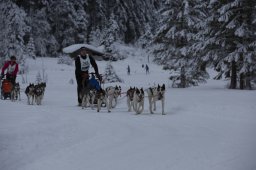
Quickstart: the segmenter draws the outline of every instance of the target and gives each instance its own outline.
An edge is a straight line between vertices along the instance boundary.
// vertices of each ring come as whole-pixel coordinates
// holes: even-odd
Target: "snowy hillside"
[[[35,82],[38,72],[42,72],[44,66],[47,83],[45,97],[41,106],[33,105],[27,105],[26,97],[23,91],[21,95],[21,101],[0,100],[0,170],[7,170],[251,170],[256,169],[255,159],[256,155],[256,137],[255,133],[256,123],[256,108],[255,103],[256,91],[227,90],[224,86],[226,82],[211,80],[206,84],[191,88],[181,89],[167,88],[166,95],[165,115],[161,115],[160,103],[157,103],[157,110],[155,114],[149,114],[147,97],[145,101],[145,111],[140,115],[136,115],[132,112],[128,112],[125,93],[119,100],[116,108],[109,114],[104,107],[99,113],[89,108],[83,109],[77,106],[76,83],[70,84],[72,78],[75,82],[74,66],[61,65],[57,64],[57,59],[49,58],[38,59],[29,61],[29,67],[28,82]],[[138,51],[133,53],[133,57],[129,57],[123,61],[112,62],[115,72],[125,81],[120,84],[124,93],[131,86],[143,87],[145,89],[150,86],[164,83],[168,86],[168,72],[162,70],[160,66],[155,65],[140,57]],[[107,64],[106,61],[98,61],[99,69],[102,74]],[[149,64],[150,75],[147,75],[141,64]],[[127,76],[127,67],[129,63],[131,70],[131,75]],[[116,83],[104,84],[105,88]],[[22,79],[18,76],[17,80],[21,83]],[[21,84],[23,90],[27,84]]]

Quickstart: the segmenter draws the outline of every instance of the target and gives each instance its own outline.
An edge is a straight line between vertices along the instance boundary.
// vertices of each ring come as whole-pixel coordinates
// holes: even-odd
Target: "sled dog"
[[[131,86],[127,91],[126,93],[127,97],[127,100],[128,112],[132,111],[133,105],[133,101],[134,97],[135,87],[132,88]]]
[[[105,103],[106,106],[108,110],[108,112],[112,112],[110,111],[110,107],[108,103],[107,98],[106,91],[104,89],[100,88],[100,90],[98,90],[96,94],[97,106],[97,111],[98,113],[101,109],[102,104]]]
[[[34,99],[34,91],[35,87],[33,83],[32,85],[31,83],[26,87],[25,92],[25,93],[27,97],[27,102],[29,105],[33,105]]]
[[[90,105],[91,109],[94,109],[94,102],[96,94],[96,89],[83,89],[81,93],[82,103],[82,109],[83,109],[88,106]]]
[[[119,95],[120,97],[121,93],[121,86],[117,86],[113,87],[114,86],[110,86],[105,89],[108,101],[108,102],[110,109],[115,108],[117,104],[117,99]]]
[[[158,85],[157,87],[151,87],[147,89],[146,88],[147,95],[148,93],[149,107],[150,113],[153,114],[152,107],[153,104],[154,106],[154,112],[156,109],[156,101],[160,100],[161,101],[162,109],[162,115],[166,114],[165,113],[164,110],[165,94],[165,84],[161,85],[163,86]]]
[[[141,89],[136,88],[134,93],[133,100],[133,108],[136,113],[137,114],[141,114],[143,112],[144,108],[144,91],[141,87]]]
[[[39,84],[41,86],[43,94],[42,92],[42,99],[43,99],[45,91],[46,85],[46,84],[47,83],[43,82]]]
[[[44,89],[42,85],[43,84],[38,84],[34,86],[34,100],[37,105],[41,105],[42,104],[42,100],[44,95]]]
[[[11,101],[18,100],[18,99],[21,100],[20,97],[20,87],[19,83],[15,83],[15,85],[14,85],[12,90],[11,93]]]

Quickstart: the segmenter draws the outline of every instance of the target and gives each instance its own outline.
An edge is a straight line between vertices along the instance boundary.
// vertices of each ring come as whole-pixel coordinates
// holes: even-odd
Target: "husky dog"
[[[91,107],[91,109],[94,109],[94,102],[96,94],[96,90],[94,89],[83,89],[81,93],[82,103],[82,109],[83,109],[88,106],[88,103]]]
[[[148,95],[149,103],[149,109],[151,114],[153,114],[152,107],[153,104],[154,106],[154,112],[156,109],[156,101],[160,100],[162,104],[162,115],[166,114],[165,113],[164,110],[165,94],[165,84],[161,85],[163,86],[158,85],[157,87],[151,87],[146,90],[146,91]]]
[[[103,103],[105,103],[109,113],[110,111],[111,113],[110,109],[107,99],[106,91],[104,89],[100,88],[100,90],[98,90],[96,94],[97,106],[97,112],[99,112]]]
[[[87,78],[83,78],[82,81],[83,86],[80,92],[80,95],[79,93],[81,100],[82,98],[82,104],[81,102],[82,109],[83,109],[89,105],[91,106],[91,109],[95,108],[93,107],[96,94],[96,89],[88,82],[90,81],[85,79]]]
[[[18,99],[21,100],[20,97],[20,87],[19,83],[15,83],[15,85],[14,85],[12,90],[11,93],[11,101],[18,100]]]
[[[37,105],[41,105],[42,103],[42,101],[44,93],[44,89],[42,85],[43,84],[38,84],[34,86],[34,98],[35,102]]]
[[[34,84],[31,84],[31,83],[26,87],[25,92],[26,96],[27,94],[28,103],[29,105],[33,105],[34,99],[34,92],[35,88]]]
[[[46,84],[47,83],[43,82],[39,84],[41,87],[43,92],[42,96],[42,100],[43,99],[45,91],[46,85]]]
[[[130,112],[132,109],[133,105],[133,101],[134,97],[135,87],[132,88],[131,86],[127,91],[126,96],[127,94],[127,99],[128,111]]]
[[[143,112],[144,108],[144,91],[141,87],[141,89],[136,88],[134,93],[133,102],[133,106],[134,110],[136,113],[137,114],[141,114]]]
[[[117,104],[117,99],[119,95],[120,97],[121,93],[121,86],[117,86],[113,87],[114,86],[110,86],[105,89],[108,101],[108,103],[111,110],[111,108],[115,108],[115,107]],[[114,104],[113,102],[114,99]]]

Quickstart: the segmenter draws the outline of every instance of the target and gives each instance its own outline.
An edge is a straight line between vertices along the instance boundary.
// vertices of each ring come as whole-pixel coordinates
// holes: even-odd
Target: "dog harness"
[[[89,70],[90,64],[90,62],[89,55],[87,54],[85,59],[84,59],[80,56],[79,55],[80,59],[81,67],[81,71],[85,72]]]

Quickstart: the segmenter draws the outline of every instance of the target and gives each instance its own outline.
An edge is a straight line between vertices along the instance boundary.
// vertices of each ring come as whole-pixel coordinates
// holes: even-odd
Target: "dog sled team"
[[[29,84],[26,88],[25,93],[27,97],[27,102],[29,105],[33,105],[34,103],[38,105],[41,105],[45,90],[46,84],[47,83],[40,83],[36,85],[33,84]],[[11,82],[6,79],[3,79],[1,89],[1,99],[4,100],[8,98],[10,98],[11,101],[21,100],[20,93],[20,86],[18,82],[13,85]]]
[[[78,105],[83,107],[83,109],[90,106],[93,110],[95,105],[97,106],[97,112],[100,112],[102,105],[106,107],[108,112],[111,112],[111,109],[115,107],[117,103],[117,99],[121,94],[121,86],[111,86],[103,89],[100,84],[102,81],[102,77],[99,73],[97,63],[91,55],[90,51],[84,47],[79,48],[79,55],[75,59],[75,72],[77,84]],[[130,88],[127,92],[127,97],[128,111],[134,110],[138,114],[142,113],[144,109],[144,98],[145,98],[143,89],[134,88]],[[164,114],[164,97],[165,85],[161,86],[153,87],[146,90],[148,96],[150,108],[150,113],[153,113],[152,106],[156,109],[156,101],[158,100],[162,101],[162,114]],[[89,73],[89,68],[91,64],[95,72],[93,73]],[[95,74],[97,78],[96,81]]]
[[[160,101],[162,110],[161,111],[161,115],[165,115],[164,105],[165,103],[165,84],[161,85],[159,85],[155,87],[151,87],[144,90],[143,88],[131,87],[127,90],[126,94],[127,102],[128,112],[134,111],[136,115],[137,114],[141,114],[144,110],[145,97],[146,98],[148,98],[149,106],[149,110],[152,115],[156,109],[156,105],[157,101]],[[111,112],[111,109],[115,108],[117,104],[118,100],[121,96],[122,92],[121,86],[110,86],[104,89],[100,87],[99,91],[94,88],[89,88],[82,90],[80,96],[82,99],[82,105],[81,103],[82,109],[83,109],[87,107],[91,107],[91,109],[97,108],[97,112],[101,111],[101,107],[106,107],[108,112]]]
[[[20,100],[21,100],[20,95],[20,86],[18,82],[16,82],[16,80],[17,74],[19,70],[19,66],[17,62],[16,63],[16,58],[15,56],[11,56],[9,61],[6,62],[3,67],[1,73],[1,81],[2,79],[1,86],[1,99],[6,100],[4,99],[10,98],[11,101]],[[29,104],[33,104],[34,102],[38,105],[41,105],[44,94],[46,83],[40,83],[36,85],[32,84],[29,84],[26,89],[25,94],[27,95],[28,103]]]
[[[30,105],[36,104],[41,106],[45,90],[46,85],[47,84],[43,82],[35,85],[30,83],[26,88],[25,91],[25,93],[27,97],[27,103]],[[20,95],[20,87],[19,83],[15,83],[14,85],[9,81],[7,79],[3,79],[1,89],[1,99],[4,100],[8,98],[10,98],[11,101],[19,100],[19,101],[21,100]]]
[[[90,106],[93,110],[96,105],[98,113],[102,107],[106,107],[108,112],[111,112],[111,109],[115,108],[117,104],[117,100],[121,95],[122,91],[121,86],[110,86],[104,89],[101,87],[102,77],[99,73],[97,64],[88,49],[84,47],[79,49],[79,55],[75,59],[75,72],[77,84],[78,105],[83,107],[83,109]],[[149,103],[149,110],[152,115],[156,109],[156,102],[159,101],[161,102],[162,110],[162,114],[165,114],[164,110],[165,92],[165,85],[163,84],[162,86],[158,85],[157,87],[151,87],[145,90],[143,88],[131,87],[126,92],[128,111],[133,111],[137,114],[141,114],[144,110],[144,103],[145,97],[149,98],[148,99]],[[1,80],[3,79],[1,86],[1,99],[5,99],[8,97],[13,101],[19,99],[20,101],[20,88],[19,83],[15,82],[18,71],[18,65],[16,62],[16,57],[11,55],[10,61],[6,62],[2,69],[1,76]],[[46,83],[30,84],[25,88],[25,93],[27,97],[27,103],[30,105],[36,104],[41,106],[46,86]],[[94,68],[95,73],[89,73],[89,69],[90,65]],[[148,94],[145,96],[145,91]],[[6,74],[3,73],[7,70]],[[97,78],[96,80],[95,75]]]

